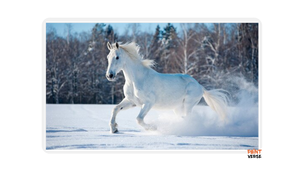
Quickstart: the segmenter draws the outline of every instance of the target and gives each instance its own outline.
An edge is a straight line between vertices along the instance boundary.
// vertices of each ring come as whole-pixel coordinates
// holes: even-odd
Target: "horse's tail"
[[[209,106],[223,119],[221,120],[225,120],[227,115],[227,110],[228,98],[227,94],[224,93],[228,91],[226,91],[221,89],[209,90],[209,91],[204,89],[204,93],[203,95],[204,99]]]

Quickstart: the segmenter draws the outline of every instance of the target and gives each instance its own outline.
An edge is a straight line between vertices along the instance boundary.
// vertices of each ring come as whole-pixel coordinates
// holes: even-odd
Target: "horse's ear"
[[[117,41],[116,44],[117,49],[119,49],[119,45]]]
[[[111,49],[112,48],[110,43],[108,41],[107,43],[107,47],[110,51]]]

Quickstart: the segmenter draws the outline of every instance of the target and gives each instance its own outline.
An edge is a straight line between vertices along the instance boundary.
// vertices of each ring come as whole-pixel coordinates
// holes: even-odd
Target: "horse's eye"
[[[117,61],[119,58],[119,56],[117,56],[116,59]]]

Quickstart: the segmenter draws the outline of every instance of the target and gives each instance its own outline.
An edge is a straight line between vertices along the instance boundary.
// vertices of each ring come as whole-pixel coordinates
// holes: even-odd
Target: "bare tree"
[[[66,36],[67,43],[69,46],[70,40],[70,38],[72,34],[71,34],[73,27],[74,26],[70,23],[65,23],[65,27],[64,32]]]
[[[49,98],[52,97],[54,103],[59,104],[59,94],[61,90],[64,86],[67,81],[62,81],[61,76],[57,74],[56,73],[56,69],[54,68],[50,69],[52,70],[47,70],[47,72],[50,72],[51,77],[52,78],[48,79],[47,84],[49,88],[46,94]]]
[[[258,75],[254,73],[258,73],[258,24],[256,23],[240,23],[238,27],[238,40],[239,54],[245,56],[240,58],[243,66],[246,70],[244,70],[244,74],[250,74],[250,80],[253,82],[257,82],[258,76]]]
[[[64,40],[56,35],[55,31],[52,31],[47,34],[46,49],[46,59],[47,69],[46,67],[47,87],[46,86],[47,91],[46,94],[49,99],[52,99],[52,102],[58,104],[59,102],[60,92],[61,90],[64,86],[66,82],[65,75],[63,71],[59,68],[61,65],[60,63],[63,61],[61,57],[63,53],[61,49],[62,48],[64,48]]]
[[[132,41],[136,42],[136,39],[140,31],[140,23],[131,23],[130,25],[132,32]]]
[[[188,73],[195,68],[196,65],[192,63],[189,63],[189,60],[196,55],[197,51],[199,50],[197,46],[195,45],[193,45],[193,38],[196,34],[195,31],[192,30],[190,24],[182,23],[181,25],[182,33],[182,37],[178,39],[182,53],[179,53],[178,55],[183,62],[184,63],[180,65],[183,65],[183,73],[187,74]]]

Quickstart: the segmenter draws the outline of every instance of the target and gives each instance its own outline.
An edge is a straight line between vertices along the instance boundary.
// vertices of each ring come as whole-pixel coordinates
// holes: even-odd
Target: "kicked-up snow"
[[[119,132],[115,134],[109,133],[109,122],[112,109],[115,105],[56,105],[46,104],[46,150],[144,150],[244,150],[258,148],[258,107],[245,108],[241,107],[229,108],[229,114],[226,121],[221,121],[213,110],[206,106],[195,106],[194,110],[191,116],[184,119],[180,117],[176,117],[172,111],[161,111],[151,110],[145,118],[145,122],[156,125],[158,131],[146,131],[135,122],[140,109],[138,107],[122,111],[117,116],[117,120]]]

